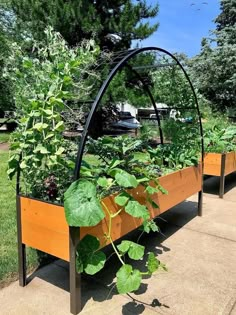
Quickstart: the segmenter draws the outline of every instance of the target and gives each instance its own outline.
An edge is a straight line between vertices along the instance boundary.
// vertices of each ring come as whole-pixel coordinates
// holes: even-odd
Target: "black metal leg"
[[[26,286],[26,269],[27,271],[26,264],[26,249],[25,244],[18,244],[18,261],[19,279],[19,285],[23,287]]]
[[[225,179],[225,176],[220,176],[220,182],[219,197],[222,198],[223,198],[224,194]]]
[[[222,154],[221,159],[221,169],[220,182],[219,197],[222,198],[223,198],[224,194],[225,178],[225,166],[226,158],[226,154]]]
[[[17,218],[17,228],[18,248],[18,263],[19,281],[19,285],[23,287],[26,285],[26,269],[27,271],[26,264],[26,248],[25,244],[22,243],[22,235],[21,216],[20,197],[18,196],[16,196],[16,200]]]
[[[198,192],[198,216],[202,216],[203,212],[202,214],[203,202],[203,190],[202,190]]]
[[[70,227],[70,232],[69,230],[70,236],[70,270],[69,268],[70,274],[70,309],[71,313],[75,315],[79,313],[81,310],[81,276],[76,270],[76,247],[79,241],[80,233],[80,232],[79,228],[75,227]]]

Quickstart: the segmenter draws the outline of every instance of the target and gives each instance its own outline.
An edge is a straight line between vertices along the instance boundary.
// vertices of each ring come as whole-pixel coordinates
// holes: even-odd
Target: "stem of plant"
[[[123,208],[120,209],[120,210],[110,216],[113,218],[114,218],[120,214],[123,210]]]
[[[113,248],[116,254],[122,265],[124,265],[125,264],[121,257],[121,256],[118,251],[112,239],[111,235],[112,221],[112,217],[113,219],[112,215],[107,207],[104,202],[101,202],[104,208],[108,214],[109,216],[109,222],[108,233],[107,237],[110,241]]]

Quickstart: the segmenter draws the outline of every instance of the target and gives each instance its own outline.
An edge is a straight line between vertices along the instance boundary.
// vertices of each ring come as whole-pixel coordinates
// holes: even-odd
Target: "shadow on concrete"
[[[159,256],[164,252],[172,250],[162,244],[163,241],[170,237],[195,217],[197,216],[197,202],[186,201],[171,209],[155,219],[156,222],[160,229],[160,233],[149,232],[149,234],[143,233],[138,229],[126,235],[123,239],[137,241],[146,247],[146,252],[154,252],[155,256]],[[115,285],[115,279],[116,273],[120,266],[120,263],[118,259],[114,254],[111,246],[107,246],[104,251],[108,259],[104,268],[100,272],[93,276],[86,275],[82,275],[81,287],[82,295],[82,307],[84,307],[89,299],[100,302],[111,299],[113,296],[118,294]],[[37,270],[28,278],[28,282],[37,277],[69,292],[69,265],[66,261],[58,260],[53,263],[43,268]],[[134,293],[127,295],[129,302],[123,305],[122,310],[122,314],[126,315],[131,314],[142,314],[147,306],[149,308],[156,308],[160,307],[169,308],[169,306],[161,303],[157,296],[153,296],[151,300],[147,303],[142,301],[142,295],[148,290],[148,285],[143,282],[139,289]],[[147,253],[142,261],[133,261],[126,257],[126,263],[132,263],[133,267],[141,270],[142,271],[146,271],[146,263]],[[147,300],[149,296],[145,296],[145,300]],[[116,242],[120,243],[121,239]]]
[[[145,308],[145,306],[152,307],[152,308],[159,307],[170,308],[170,307],[164,304],[160,303],[158,299],[153,299],[153,301],[149,304],[143,302],[138,300],[134,300],[130,302],[129,302],[122,306],[122,314],[125,315],[138,314],[136,315],[141,314],[144,312]],[[131,299],[133,298],[131,297],[130,297]]]
[[[220,177],[218,176],[208,176],[204,177],[204,182],[203,189],[205,193],[216,195],[219,195],[220,181]],[[225,177],[225,194],[231,190],[235,187],[236,187],[236,172],[230,174]]]

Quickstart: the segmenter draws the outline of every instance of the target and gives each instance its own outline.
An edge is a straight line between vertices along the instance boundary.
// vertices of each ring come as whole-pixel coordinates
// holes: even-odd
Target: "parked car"
[[[119,111],[119,119],[118,121],[111,124],[112,129],[113,128],[130,129],[137,129],[141,126],[138,120],[133,116],[132,116],[130,112],[121,111],[120,113]]]

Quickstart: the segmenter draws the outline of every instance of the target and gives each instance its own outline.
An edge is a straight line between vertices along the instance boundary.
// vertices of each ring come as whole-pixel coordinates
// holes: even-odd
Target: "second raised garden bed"
[[[223,198],[224,194],[225,178],[228,175],[236,171],[236,152],[229,152],[227,153],[206,153],[204,157],[204,175],[219,176],[217,177],[220,177],[219,198]]]

